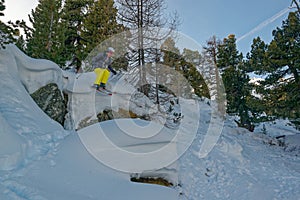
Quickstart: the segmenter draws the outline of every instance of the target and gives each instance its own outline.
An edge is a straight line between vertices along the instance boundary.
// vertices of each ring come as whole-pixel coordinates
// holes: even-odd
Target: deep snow
[[[267,125],[268,135],[288,135],[285,140],[295,148],[285,148],[268,144],[271,137],[261,134],[259,127],[254,134],[237,127],[233,121],[228,117],[224,121],[212,118],[212,108],[205,101],[198,101],[195,109],[194,100],[179,99],[186,111],[179,133],[184,133],[178,138],[172,136],[173,131],[155,124],[160,122],[154,122],[150,125],[146,121],[125,119],[108,121],[87,127],[78,131],[66,130],[42,112],[28,94],[51,82],[57,83],[62,90],[69,93],[71,98],[69,108],[72,112],[68,117],[67,128],[77,130],[80,120],[87,118],[94,119],[96,113],[108,107],[115,109],[128,106],[124,97],[115,98],[96,96],[94,92],[89,86],[94,77],[93,73],[84,74],[78,78],[70,73],[60,70],[57,65],[49,61],[29,58],[12,45],[5,50],[0,50],[0,80],[1,84],[0,109],[0,199],[81,199],[171,199],[196,199],[300,199],[300,187],[299,132],[291,127],[281,123]],[[129,158],[115,154],[119,149],[106,147],[103,139],[108,137],[122,150],[132,155],[140,156],[144,153],[154,152],[163,149],[168,143],[173,151],[165,151],[144,162],[138,163],[127,162]],[[162,176],[177,185],[172,188],[155,185],[132,183],[129,178],[134,175]],[[209,137],[209,131],[215,131],[214,127],[222,127],[222,133],[220,137]],[[149,102],[142,105],[135,105],[137,110],[144,106],[148,108],[147,112],[156,113],[155,108]],[[158,127],[160,133],[151,138],[151,130]],[[172,156],[177,156],[184,153],[175,163]],[[207,145],[207,140],[218,142],[214,145]],[[124,133],[125,128],[130,135],[118,136]],[[197,130],[196,135],[190,134],[193,130]],[[131,122],[135,123],[136,129],[132,126]],[[101,136],[99,130],[105,130]],[[281,130],[278,134],[273,130]],[[129,137],[135,135],[135,140]],[[84,140],[89,141],[90,147]],[[183,148],[188,145],[188,149]]]

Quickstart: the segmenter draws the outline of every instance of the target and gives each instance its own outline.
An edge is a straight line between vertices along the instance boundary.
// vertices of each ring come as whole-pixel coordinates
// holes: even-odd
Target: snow
[[[269,135],[273,137],[285,135],[294,135],[299,133],[291,123],[289,120],[283,119],[278,119],[276,120],[262,123],[255,127],[254,133],[262,133],[264,129],[267,135]]]
[[[300,178],[299,180],[300,167],[299,158],[294,153],[285,152],[276,146],[270,146],[264,143],[262,138],[243,129],[238,128],[230,121],[226,121],[223,132],[216,146],[205,159],[197,160],[198,154],[197,150],[199,147],[199,143],[193,143],[188,152],[180,159],[181,166],[179,180],[183,181],[184,195],[189,199],[281,199],[291,199],[295,200],[300,198],[299,188]]]
[[[91,156],[85,149],[76,133],[73,133],[64,139],[55,150],[42,158],[37,162],[23,169],[20,175],[11,177],[7,180],[3,181],[1,185],[6,188],[4,191],[6,197],[0,199],[73,199],[77,200],[88,199],[140,199],[141,196],[144,199],[176,199],[176,192],[169,188],[162,187],[151,185],[144,185],[129,182],[128,175],[120,173],[102,165],[94,159]]]
[[[120,95],[104,96],[97,95],[91,87],[94,77],[94,73],[86,73],[79,75],[63,71],[53,62],[29,58],[11,44],[4,50],[0,50],[0,80],[1,84],[0,109],[0,200],[40,199],[96,199],[162,199],[166,200],[183,199],[193,200],[206,199],[284,199],[293,200],[300,199],[300,161],[299,156],[300,132],[288,125],[288,121],[281,120],[276,123],[265,123],[268,135],[261,134],[262,125],[257,128],[254,134],[240,128],[228,117],[224,119],[215,114],[214,102],[180,98],[180,108],[184,116],[178,127],[168,128],[160,124],[166,120],[158,114],[155,105],[144,96],[138,102],[131,94],[136,91],[121,77],[110,78],[110,87],[117,91]],[[47,84],[53,82],[69,95],[67,123],[64,127],[50,119],[34,102],[29,94]],[[139,119],[117,119],[94,124],[84,128],[80,127],[80,122],[85,119],[92,120],[96,118],[96,113],[107,108],[115,110],[130,107],[140,114],[150,113],[152,117],[150,122]],[[173,187],[136,183],[129,181],[132,176],[162,177],[173,183]],[[286,134],[284,147],[267,144],[268,138]]]
[[[67,91],[72,83],[62,79],[65,77],[71,77],[71,75],[60,70],[54,63],[44,60],[38,60],[32,59],[24,55],[14,46],[9,46],[4,50],[0,50],[0,70],[1,86],[0,109],[1,113],[0,118],[1,127],[0,166],[0,199],[83,199],[142,199],[176,199],[178,195],[176,191],[170,188],[153,185],[146,185],[130,182],[130,174],[119,172],[105,166],[96,160],[87,152],[80,139],[78,134],[73,131],[67,131],[41,111],[29,95],[29,92],[33,92],[40,87],[52,82],[56,83]],[[37,63],[42,67],[38,70],[34,67]],[[79,93],[84,91],[77,91],[75,94]]]
[[[5,119],[1,116],[0,117],[0,122],[2,131],[0,133],[1,140],[0,141],[1,150],[0,155],[0,169],[3,170],[11,170],[15,168],[16,166],[20,165],[24,158],[23,152],[24,152],[25,145],[25,141],[8,125]]]

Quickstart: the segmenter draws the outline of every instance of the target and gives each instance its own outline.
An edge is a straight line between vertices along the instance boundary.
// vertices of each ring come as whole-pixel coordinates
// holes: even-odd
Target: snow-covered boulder
[[[15,77],[16,75],[16,79],[20,79],[20,80],[30,94],[42,87],[50,83],[56,83],[62,91],[63,85],[63,78],[62,71],[57,64],[51,61],[43,59],[35,59],[30,57],[25,54],[14,45],[8,45],[5,50],[9,56],[12,63],[15,63],[9,67],[14,68],[10,70]]]
[[[57,85],[53,83],[51,83],[34,92],[31,96],[34,100],[45,113],[53,119],[63,125],[64,124],[65,116],[67,111],[65,101],[63,96]]]

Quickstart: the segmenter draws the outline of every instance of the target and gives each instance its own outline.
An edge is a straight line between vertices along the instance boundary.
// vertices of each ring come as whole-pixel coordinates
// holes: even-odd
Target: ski
[[[127,95],[131,96],[132,95],[131,93],[127,93],[112,91],[106,89],[100,88],[97,90],[96,88],[98,87],[96,85],[92,85],[91,87],[96,89],[96,91],[97,93],[102,94],[109,95],[111,96],[112,94],[119,95],[124,95],[129,96]]]
[[[100,88],[95,90],[97,91],[96,92],[100,94],[112,96],[110,95],[114,94],[110,91],[106,89]]]
[[[96,89],[96,91],[98,94],[107,95],[111,96],[112,94],[112,92],[106,89],[100,88],[97,89],[97,85],[93,84],[95,85],[91,85],[91,87]]]

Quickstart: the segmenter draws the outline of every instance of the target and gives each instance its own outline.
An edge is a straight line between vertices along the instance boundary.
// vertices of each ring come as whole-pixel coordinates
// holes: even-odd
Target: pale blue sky
[[[260,36],[265,42],[269,43],[272,38],[272,31],[277,27],[281,27],[282,21],[286,19],[288,15],[288,8],[291,4],[291,0],[213,0],[166,0],[169,11],[177,10],[182,21],[179,31],[189,36],[199,43],[199,45],[205,45],[205,43],[211,36],[216,35],[220,40],[226,37],[230,34],[235,34],[238,40],[237,44],[239,51],[243,52],[244,55],[250,51],[250,47],[252,43],[253,38]]]
[[[290,6],[291,0],[208,0],[165,0],[168,7],[168,11],[172,11],[177,10],[182,21],[179,31],[186,35],[195,41],[201,46],[212,36],[215,35],[220,39],[222,39],[230,34],[235,34],[238,40],[237,44],[239,50],[245,54],[245,53],[249,52],[253,38],[259,36],[268,44],[272,38],[271,32],[277,27],[281,27],[282,21],[286,19],[288,14],[287,8]],[[5,12],[5,18],[1,17],[3,21],[22,19],[28,19],[27,16],[30,12],[37,4],[39,0],[5,0],[6,9]]]

